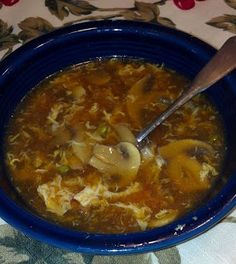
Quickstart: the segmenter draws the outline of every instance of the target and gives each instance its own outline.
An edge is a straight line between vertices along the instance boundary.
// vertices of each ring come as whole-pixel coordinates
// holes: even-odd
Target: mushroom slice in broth
[[[89,162],[89,164],[101,172],[106,174],[110,176],[118,176],[118,185],[123,187],[129,184],[134,180],[137,175],[141,161],[140,153],[136,146],[128,142],[122,142],[114,146],[109,146],[97,144],[94,147],[93,151],[93,155]]]
[[[121,233],[134,232],[168,224],[198,206],[210,190],[219,173],[224,153],[224,138],[218,113],[209,103],[204,96],[197,96],[190,103],[168,118],[168,122],[158,127],[150,136],[148,144],[139,151],[136,147],[135,135],[169,106],[188,84],[186,78],[164,67],[136,60],[118,59],[117,58],[87,62],[70,68],[51,76],[38,85],[21,103],[12,118],[6,140],[6,163],[12,177],[13,182],[23,199],[41,215],[48,219],[81,231],[104,233]]]
[[[120,124],[118,125],[114,125],[114,128],[117,133],[118,134],[121,141],[123,142],[127,142],[131,143],[135,145],[136,143],[136,139],[134,135],[131,131],[127,126],[128,125],[124,125]]]

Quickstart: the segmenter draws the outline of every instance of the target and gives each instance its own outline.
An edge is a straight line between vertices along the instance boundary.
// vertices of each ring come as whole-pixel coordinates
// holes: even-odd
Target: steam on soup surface
[[[82,231],[113,233],[130,232],[158,227],[170,223],[198,205],[206,196],[218,176],[224,147],[222,129],[217,112],[201,94],[185,105],[154,131],[148,144],[140,151],[136,148],[134,135],[168,107],[189,83],[185,78],[172,71],[159,66],[135,60],[110,59],[94,61],[67,69],[54,75],[40,83],[21,103],[10,123],[6,143],[6,159],[13,182],[23,198],[39,215],[56,222]]]

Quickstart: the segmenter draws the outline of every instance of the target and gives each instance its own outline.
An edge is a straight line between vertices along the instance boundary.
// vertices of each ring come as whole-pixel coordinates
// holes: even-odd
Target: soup
[[[104,233],[123,233],[149,229],[162,226],[172,222],[198,206],[208,195],[219,174],[224,152],[224,139],[219,114],[203,95],[197,96],[177,111],[153,132],[144,147],[140,150],[136,147],[135,135],[171,104],[189,84],[188,79],[164,67],[138,60],[118,59],[105,59],[92,61],[66,69],[42,81],[20,104],[10,122],[6,139],[6,162],[14,185],[26,204],[39,215],[54,222],[77,230]]]

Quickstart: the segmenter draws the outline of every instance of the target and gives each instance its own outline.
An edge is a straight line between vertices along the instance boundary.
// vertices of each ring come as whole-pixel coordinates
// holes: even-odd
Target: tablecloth
[[[131,0],[122,1],[116,0],[92,0],[88,1],[76,0],[21,0],[11,7],[0,4],[0,58],[4,58],[15,49],[31,39],[60,27],[71,24],[89,20],[108,19],[122,19],[135,20],[162,24],[169,27],[175,27],[191,34],[207,42],[218,49],[225,40],[236,33],[236,0],[216,0],[196,1],[195,7],[187,11],[176,8],[172,0],[159,0],[153,1],[141,0],[137,1]],[[207,232],[191,240],[172,248],[140,255],[122,256],[99,256],[80,254],[56,248],[32,239],[8,225],[0,218],[0,263],[5,264],[25,263],[72,264],[76,263],[87,264],[113,263],[144,264],[232,264],[236,264],[236,210]]]

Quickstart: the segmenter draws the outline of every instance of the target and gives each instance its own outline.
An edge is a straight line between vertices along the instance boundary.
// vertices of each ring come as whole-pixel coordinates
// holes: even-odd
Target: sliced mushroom
[[[115,125],[113,126],[121,141],[123,142],[127,142],[131,143],[135,145],[136,143],[136,139],[134,135],[129,128],[125,125],[119,124],[120,125]]]
[[[192,159],[185,155],[179,155],[174,159],[172,159],[169,163],[167,167],[167,171],[169,176],[173,181],[177,187],[177,188],[183,192],[193,192],[202,190],[207,189],[210,187],[209,179],[206,177],[201,177],[201,174],[202,166],[196,159]]]
[[[134,84],[129,91],[127,98],[127,107],[128,113],[134,124],[138,127],[140,127],[141,117],[140,115],[142,110],[146,106],[152,102],[156,100],[154,99],[157,98],[158,94],[157,90],[153,88],[154,77],[150,74],[148,74]]]
[[[153,76],[151,74],[147,74],[135,83],[131,88],[129,92],[129,94],[131,94],[137,97],[139,97],[143,95],[144,93],[149,91],[152,90],[153,80]]]
[[[168,144],[159,148],[159,152],[162,157],[167,160],[167,172],[170,178],[175,184],[178,189],[183,192],[191,192],[203,190],[209,188],[210,184],[209,177],[203,177],[207,172],[203,171],[204,160],[210,160],[214,155],[214,149],[208,144],[204,142],[198,140],[188,139],[183,140],[179,140]]]
[[[128,142],[122,142],[115,146],[109,146],[97,144],[94,146],[92,158],[89,160],[89,164],[97,169],[101,172],[109,175],[110,176],[118,176],[118,182],[119,186],[125,186],[131,183],[135,178],[137,174],[141,161],[140,154],[137,148],[132,144]]]
[[[213,154],[214,152],[214,150],[211,145],[208,144],[204,142],[198,140],[188,139],[183,139],[185,140],[180,140],[172,142],[166,145],[159,148],[159,152],[161,156],[165,159],[170,159],[175,157],[180,154],[185,154],[191,151],[192,150],[200,149],[205,150],[206,153]]]
[[[72,149],[74,153],[80,160],[83,164],[87,164],[90,159],[92,155],[92,149],[93,149],[91,144],[84,142],[82,142],[72,141]]]

